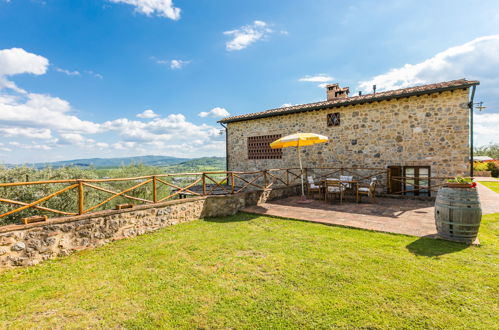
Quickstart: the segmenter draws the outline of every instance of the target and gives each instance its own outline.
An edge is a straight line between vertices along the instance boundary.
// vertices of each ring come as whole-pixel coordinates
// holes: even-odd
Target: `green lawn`
[[[83,328],[87,327],[132,328],[182,327],[187,328],[322,328],[326,327],[373,328],[430,328],[493,329],[499,324],[498,291],[498,232],[499,214],[485,216],[480,234],[481,247],[470,247],[458,243],[365,231],[244,214],[231,217],[201,220],[170,227],[154,233],[114,243],[30,268],[12,270],[0,274],[0,328]]]
[[[488,182],[481,181],[480,183],[484,185],[494,191],[499,194],[499,181],[494,181],[496,182],[490,181],[486,181]]]

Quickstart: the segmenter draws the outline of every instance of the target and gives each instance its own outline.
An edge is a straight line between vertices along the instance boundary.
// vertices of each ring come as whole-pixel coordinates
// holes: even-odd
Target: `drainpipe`
[[[477,86],[473,84],[471,94],[470,101],[468,104],[470,111],[470,177],[474,176],[473,164],[474,164],[473,150],[474,148],[473,144],[474,140],[473,131],[473,106],[474,98],[476,87]]]
[[[228,141],[228,129],[226,125],[225,125],[221,122],[218,123],[225,129],[226,151],[226,171],[229,171],[229,164]]]

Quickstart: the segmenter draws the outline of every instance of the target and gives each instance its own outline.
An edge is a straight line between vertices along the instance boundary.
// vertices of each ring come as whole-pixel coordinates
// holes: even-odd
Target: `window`
[[[391,179],[389,187],[390,193],[399,194],[401,193],[405,195],[414,196],[430,196],[430,166],[389,166]]]
[[[282,159],[282,149],[272,149],[269,144],[281,137],[280,133],[274,135],[269,135],[248,137],[247,139],[248,159]]]
[[[331,114],[327,114],[327,126],[340,126],[340,113],[333,113]]]
[[[404,187],[405,195],[422,196],[429,196],[430,194],[429,186],[430,182],[429,180],[430,174],[430,166],[407,166],[403,168],[404,176]]]

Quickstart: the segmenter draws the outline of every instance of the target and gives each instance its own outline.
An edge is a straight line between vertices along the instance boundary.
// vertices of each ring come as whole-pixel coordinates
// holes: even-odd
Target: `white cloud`
[[[475,113],[474,118],[474,133],[475,143],[478,145],[486,145],[490,143],[499,143],[499,138],[497,132],[497,127],[499,127],[499,113]]]
[[[102,124],[102,131],[116,131],[124,141],[133,142],[175,141],[175,143],[188,142],[196,140],[203,141],[207,141],[218,135],[218,129],[206,124],[197,125],[187,121],[185,116],[181,114],[171,114],[164,118],[156,118],[148,122],[130,120],[126,118],[122,118],[106,122]]]
[[[224,108],[220,107],[216,107],[207,112],[200,112],[198,115],[203,118],[207,117],[214,118],[220,118],[230,116],[230,113]]]
[[[78,71],[72,71],[64,69],[58,68],[54,69],[58,72],[63,73],[69,76],[79,76],[80,74],[80,72]]]
[[[5,128],[0,128],[0,135],[7,137],[22,137],[38,139],[52,139],[51,130],[46,128],[40,128],[40,129],[28,127],[9,127]]]
[[[326,74],[323,73],[315,75],[311,76],[312,75],[307,75],[299,79],[298,80],[298,81],[303,82],[321,82],[317,86],[321,88],[325,88],[327,84],[328,84],[335,79],[334,78]]]
[[[387,90],[407,87],[422,84],[438,82],[463,78],[480,80],[480,84],[477,89],[476,101],[484,101],[484,105],[488,106],[484,113],[476,113],[474,131],[477,145],[483,145],[492,142],[499,143],[499,136],[496,129],[499,124],[499,115],[498,111],[499,101],[499,34],[480,37],[458,46],[447,49],[422,62],[414,64],[406,64],[399,68],[395,68],[367,80],[359,82],[359,88],[366,91],[371,91],[372,85],[377,84],[378,90]]]
[[[134,149],[137,145],[137,143],[135,142],[119,142],[111,145],[112,148],[119,150],[123,150]]]
[[[185,65],[190,63],[191,61],[186,60],[174,59],[170,60],[158,59],[154,57],[150,57],[158,64],[167,65],[169,66],[171,70],[177,70],[182,69]]]
[[[257,41],[265,38],[269,35],[274,32],[268,25],[266,22],[255,20],[252,24],[243,26],[238,29],[223,32],[224,34],[232,37],[232,39],[226,42],[226,50],[231,51],[241,50],[246,48],[253,43]]]
[[[99,79],[103,79],[103,75],[102,75],[91,70],[85,70],[84,72],[94,77]]]
[[[172,70],[181,69],[184,65],[189,63],[191,61],[175,60],[175,59],[170,61],[170,67]]]
[[[144,14],[148,16],[154,15],[169,18],[173,20],[177,20],[180,19],[180,15],[181,9],[176,7],[175,8],[172,0],[108,0],[114,3],[123,3],[131,5],[136,7],[135,10],[140,13]]]
[[[149,109],[144,111],[143,112],[136,115],[139,118],[146,119],[155,118],[159,116],[159,115],[154,112],[153,110]]]
[[[391,69],[386,73],[378,75],[368,80],[359,82],[359,87],[366,91],[372,90],[372,85],[376,84],[378,89],[385,90],[408,87],[420,84],[450,80],[466,77],[467,78],[479,78],[483,80],[492,80],[497,82],[499,70],[499,35],[491,35],[478,38],[459,46],[453,47],[441,52],[430,58],[420,63],[414,64],[406,64],[400,68]]]
[[[0,50],[0,75],[5,76],[27,73],[38,75],[41,75],[46,73],[49,62],[47,59],[41,56],[27,52],[21,48],[12,48],[8,49]]]
[[[98,142],[94,145],[98,148],[101,149],[109,148],[109,144],[104,142]]]
[[[334,78],[326,74],[320,74],[312,76],[308,75],[307,75],[299,79],[298,81],[303,82],[319,82],[323,83],[332,81]]]
[[[32,144],[27,144],[21,143],[14,141],[15,142],[11,142],[8,144],[17,148],[35,150],[33,149],[43,150],[47,151],[52,149],[52,147],[46,144],[38,144],[34,142],[30,143]]]
[[[27,52],[21,48],[13,48],[7,49],[0,50],[0,90],[4,88],[11,89],[19,93],[26,93],[23,89],[17,87],[15,83],[7,79],[8,76],[27,73],[37,75],[41,75],[46,73],[49,63],[47,59],[41,56]]]
[[[65,144],[77,144],[82,143],[86,140],[85,139],[81,134],[73,133],[61,133],[60,136],[61,138],[59,142]]]
[[[44,128],[66,131],[70,131],[86,133],[96,133],[99,129],[99,125],[89,121],[82,120],[75,116],[70,114],[71,108],[68,102],[59,98],[46,95],[31,93],[13,98],[4,98],[0,97],[0,125],[5,125],[21,127]]]

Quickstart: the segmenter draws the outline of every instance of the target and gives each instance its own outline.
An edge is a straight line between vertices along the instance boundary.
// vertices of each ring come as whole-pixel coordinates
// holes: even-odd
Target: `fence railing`
[[[455,177],[421,177],[399,176],[393,176],[389,178],[393,186],[395,182],[395,185],[399,186],[398,189],[391,189],[387,192],[390,194],[397,195],[404,195],[427,196],[432,196],[437,192],[439,188],[443,187],[446,183],[446,179],[452,179]]]
[[[65,216],[81,215],[98,210],[113,207],[109,205],[118,199],[120,203],[127,199],[137,204],[150,204],[190,196],[202,196],[222,194],[234,194],[254,189],[264,190],[276,186],[289,186],[299,183],[300,170],[296,168],[289,168],[285,169],[273,169],[249,172],[227,171],[219,171],[192,173],[163,174],[125,178],[49,180],[43,181],[0,183],[0,205],[5,207],[0,209],[0,219],[27,210],[38,210],[44,213],[52,213]],[[49,206],[40,204],[52,201],[57,198],[65,199],[65,202],[55,203],[59,206]],[[29,201],[21,200],[24,194]],[[120,184],[119,190],[112,184]],[[6,210],[5,205],[9,205],[12,209]],[[18,191],[7,192],[8,188]]]
[[[219,171],[192,173],[162,174],[127,178],[81,179],[56,180],[25,182],[0,183],[0,218],[16,216],[36,215],[35,210],[42,214],[51,213],[66,216],[80,215],[95,211],[111,208],[121,202],[130,201],[136,204],[151,204],[179,198],[238,193],[251,190],[265,190],[270,188],[295,185],[300,183],[300,168],[281,168],[249,172],[235,171]],[[356,180],[367,183],[373,178],[377,178],[378,185],[383,191],[393,194],[403,194],[426,191],[434,191],[440,187],[444,178],[431,177],[425,182],[421,180],[410,180],[406,177],[391,177],[387,168],[347,167],[314,167],[302,169],[305,183],[307,176],[313,176],[316,181],[343,175],[351,175]],[[402,189],[398,191],[390,191],[392,182],[400,182]]]

